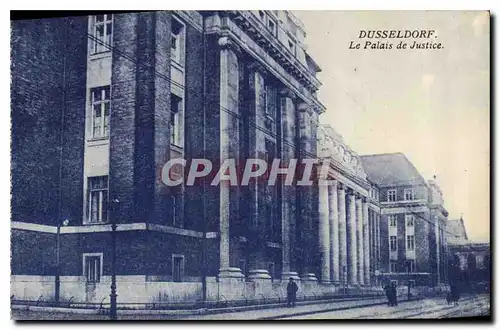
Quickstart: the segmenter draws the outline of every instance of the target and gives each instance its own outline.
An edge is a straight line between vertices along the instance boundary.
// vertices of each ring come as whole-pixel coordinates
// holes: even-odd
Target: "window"
[[[406,215],[406,226],[409,227],[413,227],[414,225],[414,216],[412,215]]]
[[[265,89],[264,98],[265,104],[264,109],[266,117],[267,116],[273,120],[275,120],[276,116],[276,97],[275,90],[270,85],[266,85]]]
[[[410,288],[411,288],[415,287],[415,280],[409,280],[409,284]]]
[[[295,55],[295,42],[293,42],[293,41],[289,39],[288,42],[288,47],[291,52]]]
[[[415,272],[415,260],[407,260],[407,272],[411,273]]]
[[[181,282],[184,275],[184,256],[175,254],[172,256],[173,270],[172,275],[173,273],[173,281],[176,282]]]
[[[92,33],[93,36],[92,43],[91,53],[94,54],[106,52],[111,51],[112,35],[113,26],[112,21],[113,19],[112,14],[103,14],[101,15],[96,15],[92,17],[93,28]]]
[[[88,177],[89,196],[88,197],[89,223],[98,223],[107,222],[108,192],[108,176],[99,176],[97,177]]]
[[[272,19],[268,18],[267,26],[271,33],[274,35],[276,34],[276,25]]]
[[[396,189],[389,189],[387,192],[387,201],[390,202],[395,202],[396,200]]]
[[[414,190],[410,188],[406,189],[404,189],[404,199],[408,201],[409,200],[414,200]]]
[[[407,236],[406,245],[406,249],[409,251],[413,251],[415,246],[414,235],[409,235]]]
[[[91,89],[92,105],[92,119],[91,138],[105,138],[109,136],[109,126],[110,104],[110,86],[104,86]]]
[[[83,274],[86,278],[86,282],[91,283],[99,283],[102,275],[102,253],[87,253],[83,255]]]
[[[397,237],[392,235],[390,237],[390,251],[397,251]]]
[[[397,272],[397,263],[395,261],[391,261],[390,264],[390,272],[393,273]]]
[[[389,215],[388,218],[389,222],[389,226],[392,227],[397,227],[397,215]]]
[[[181,146],[181,134],[180,119],[182,107],[182,98],[174,94],[171,94],[171,118],[170,116],[171,143],[177,146]]]
[[[270,275],[272,279],[275,279],[276,277],[275,270],[275,266],[274,262],[269,262],[268,265],[268,270]]]
[[[173,17],[171,25],[171,60],[181,65],[185,64],[184,63],[184,26],[177,20]]]

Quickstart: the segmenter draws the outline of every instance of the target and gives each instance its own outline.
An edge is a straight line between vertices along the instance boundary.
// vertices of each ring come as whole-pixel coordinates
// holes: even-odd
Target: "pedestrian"
[[[289,282],[287,286],[287,306],[290,307],[295,307],[296,303],[296,294],[298,290],[298,286],[297,285],[292,277],[290,277],[289,280]]]
[[[396,283],[394,282],[392,282],[391,290],[392,302],[392,306],[396,306],[398,305],[397,298],[397,290]]]
[[[389,283],[388,283],[383,287],[387,300],[387,305],[389,306],[393,305],[391,304],[392,302],[390,288]]]

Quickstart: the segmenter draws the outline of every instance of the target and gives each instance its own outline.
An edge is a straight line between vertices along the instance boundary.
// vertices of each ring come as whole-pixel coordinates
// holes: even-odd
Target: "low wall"
[[[116,276],[117,286],[118,304],[125,304],[124,306],[136,304],[152,304],[193,303],[202,299],[202,282],[181,282],[153,281],[147,280],[146,276]],[[286,300],[287,281],[264,279],[255,280],[235,279],[219,279],[210,276],[207,280],[207,300],[216,302],[245,301],[273,302]],[[86,283],[84,276],[60,276],[60,301],[78,303],[108,304],[109,300],[111,280],[111,276],[102,276],[100,283]],[[24,276],[16,275],[11,277],[11,294],[17,300],[30,300],[53,301],[55,289],[55,276]],[[343,293],[343,288],[330,284],[325,284],[314,281],[297,281],[298,286],[297,299],[320,299]],[[355,289],[350,288],[347,293],[351,294],[369,290],[373,292],[373,288]]]

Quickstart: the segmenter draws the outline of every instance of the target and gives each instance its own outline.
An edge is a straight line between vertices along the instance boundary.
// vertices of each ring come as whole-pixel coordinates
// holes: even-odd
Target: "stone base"
[[[314,273],[305,273],[300,276],[301,280],[301,281],[306,282],[318,282],[318,279]]]
[[[269,270],[261,269],[256,269],[254,270],[250,270],[249,273],[248,278],[250,281],[263,280],[270,280],[272,279],[268,271]]]
[[[245,277],[242,273],[240,268],[232,267],[224,267],[226,268],[221,268],[219,269],[219,273],[218,275],[219,279],[226,278],[232,278],[241,279]]]
[[[296,281],[300,281],[300,277],[299,277],[297,272],[283,272],[282,275],[282,281],[284,281],[288,282],[290,278],[292,278]]]

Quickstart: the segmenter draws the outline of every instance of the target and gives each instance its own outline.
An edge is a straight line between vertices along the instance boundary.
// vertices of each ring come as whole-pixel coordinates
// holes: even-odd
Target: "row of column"
[[[319,185],[319,246],[321,257],[321,282],[332,282],[336,284],[363,285],[370,286],[370,255],[368,209],[368,203],[365,197],[351,189],[346,189],[342,183],[332,180],[330,185]]]

